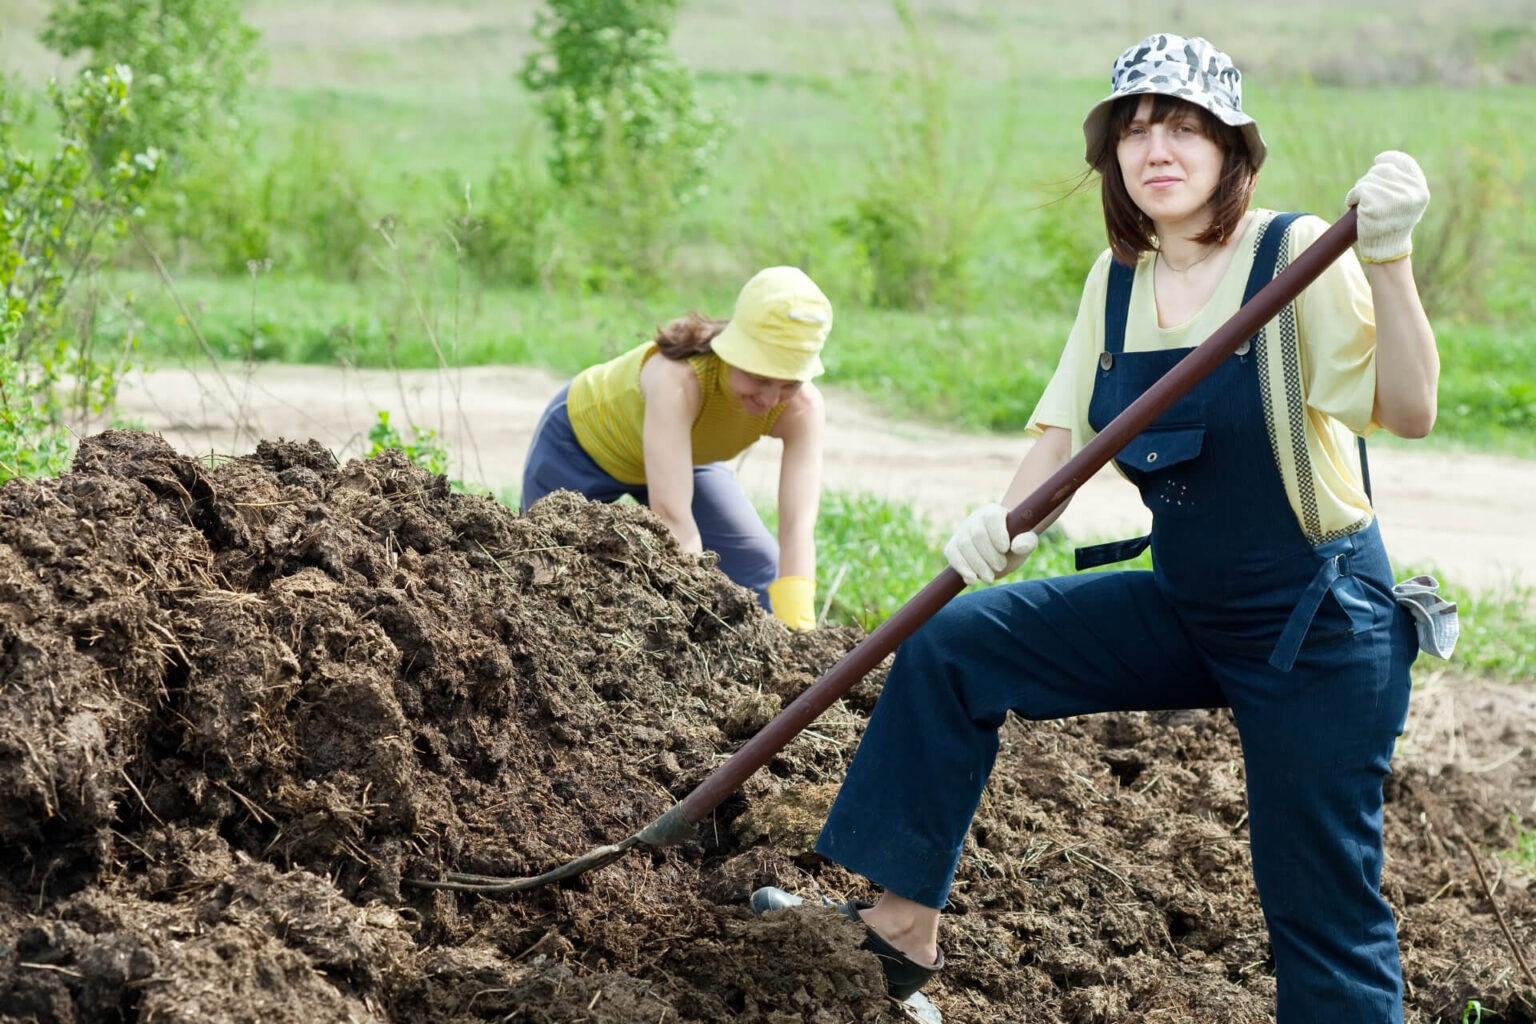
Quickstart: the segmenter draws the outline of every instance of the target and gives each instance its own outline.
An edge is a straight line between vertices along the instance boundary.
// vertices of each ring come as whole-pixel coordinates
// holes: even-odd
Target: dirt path
[[[259,439],[317,439],[343,458],[367,453],[369,428],[383,409],[407,438],[410,424],[434,430],[447,442],[456,478],[515,493],[532,427],[562,379],[541,370],[522,367],[487,367],[445,372],[359,371],[325,367],[264,365],[213,370],[163,369],[127,380],[118,415],[161,433],[183,453],[246,454]],[[1373,485],[1389,548],[1401,565],[1434,569],[1459,584],[1484,593],[1536,582],[1536,460],[1457,454],[1377,444],[1372,453]],[[909,502],[941,530],[972,507],[1001,493],[1028,441],[1021,437],[969,434],[887,417],[856,396],[831,389],[826,486]],[[1060,526],[1078,538],[1116,538],[1144,530],[1148,516],[1132,489],[1106,469],[1082,488]],[[769,439],[747,452],[737,469],[753,495],[771,501],[778,468],[778,445]]]

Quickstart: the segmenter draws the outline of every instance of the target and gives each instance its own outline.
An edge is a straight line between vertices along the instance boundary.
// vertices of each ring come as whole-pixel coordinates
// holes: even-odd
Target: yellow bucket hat
[[[711,344],[712,351],[723,361],[746,372],[773,379],[807,381],[825,372],[819,353],[832,327],[832,309],[829,300],[804,272],[795,267],[781,266],[762,269],[745,284],[738,295],[732,318]]]

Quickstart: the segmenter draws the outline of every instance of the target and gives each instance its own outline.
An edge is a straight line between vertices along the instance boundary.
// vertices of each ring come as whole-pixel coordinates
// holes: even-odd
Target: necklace
[[[1205,253],[1181,267],[1176,266],[1160,248],[1157,252],[1157,258],[1173,272],[1177,274],[1184,274],[1197,265],[1207,260],[1219,250],[1219,245],[1207,249]]]

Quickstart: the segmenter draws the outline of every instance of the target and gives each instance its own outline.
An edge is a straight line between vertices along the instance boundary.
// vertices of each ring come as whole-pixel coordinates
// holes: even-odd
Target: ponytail
[[[725,328],[729,321],[706,317],[696,312],[690,312],[658,329],[654,341],[662,355],[675,360],[683,360],[693,356],[710,352],[713,339]]]

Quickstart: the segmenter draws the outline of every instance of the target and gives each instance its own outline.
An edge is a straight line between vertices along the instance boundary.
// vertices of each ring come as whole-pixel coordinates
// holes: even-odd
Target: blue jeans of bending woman
[[[1403,1020],[1397,941],[1391,909],[1381,897],[1383,779],[1406,717],[1414,646],[1412,621],[1386,594],[1369,587],[1371,628],[1343,640],[1303,645],[1289,672],[1270,665],[1268,646],[1245,654],[1217,653],[1192,639],[1149,571],[1118,571],[1030,581],[967,593],[950,603],[901,646],[843,786],[818,841],[817,851],[898,895],[935,908],[944,906],[969,827],[998,750],[998,730],[1010,711],[1030,721],[1107,711],[1230,707],[1244,751],[1253,869],[1276,960],[1281,1024],[1345,1019],[1384,1024]]]
[[[705,550],[716,552],[721,570],[733,581],[755,592],[761,607],[769,609],[767,588],[778,575],[779,546],[747,497],[734,473],[724,463],[711,463],[694,467],[694,494],[691,510]],[[568,384],[548,404],[536,429],[524,467],[520,502],[523,512],[543,496],[560,489],[574,491],[590,499],[611,502],[626,495],[649,506],[647,486],[622,483],[603,470],[581,446],[574,433],[566,410]]]

